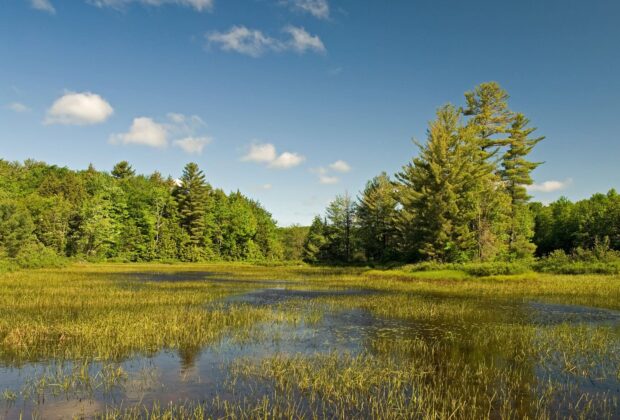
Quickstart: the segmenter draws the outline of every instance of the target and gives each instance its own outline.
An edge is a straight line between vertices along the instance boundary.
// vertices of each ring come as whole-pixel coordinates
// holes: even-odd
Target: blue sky
[[[396,0],[392,1],[348,0],[1,0],[0,23],[0,157],[11,161],[31,158],[77,169],[86,168],[91,161],[98,169],[108,170],[119,160],[127,160],[141,173],[161,172],[178,178],[185,163],[196,160],[212,184],[227,191],[238,189],[262,202],[281,224],[308,223],[338,192],[358,193],[368,179],[382,171],[396,173],[416,152],[410,138],[424,139],[426,127],[437,107],[446,102],[463,104],[463,93],[482,81],[497,80],[511,95],[511,109],[525,113],[547,139],[537,147],[533,158],[547,162],[535,171],[534,199],[548,202],[564,194],[574,200],[620,185],[618,158],[620,154],[620,2],[613,0],[468,0]]]

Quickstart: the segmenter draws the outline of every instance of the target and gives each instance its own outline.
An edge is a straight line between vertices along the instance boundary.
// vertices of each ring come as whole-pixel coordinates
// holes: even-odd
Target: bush
[[[499,275],[522,274],[531,270],[529,262],[523,261],[518,262],[497,262],[475,263],[449,263],[425,262],[403,266],[400,270],[414,272],[442,271],[449,270],[462,271],[469,275],[477,277]]]
[[[535,269],[540,272],[558,274],[620,274],[620,252],[608,248],[606,243],[601,244],[597,243],[594,248],[590,250],[579,248],[568,254],[562,250],[555,250],[547,256],[539,260],[535,265]]]
[[[417,272],[438,271],[443,270],[458,270],[462,269],[462,265],[458,264],[448,263],[442,263],[430,261],[411,264],[400,267],[402,271]]]
[[[66,258],[60,257],[52,250],[39,243],[31,243],[20,249],[14,260],[15,264],[21,268],[25,268],[30,269],[34,268],[57,267],[61,267],[67,264]]]
[[[531,270],[530,265],[524,261],[522,262],[498,262],[476,263],[470,263],[462,265],[462,270],[471,276],[482,277],[486,276],[505,275],[523,274]]]

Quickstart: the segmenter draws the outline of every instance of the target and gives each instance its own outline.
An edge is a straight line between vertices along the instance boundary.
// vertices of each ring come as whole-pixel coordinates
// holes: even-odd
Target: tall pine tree
[[[475,207],[475,179],[479,176],[481,169],[478,162],[472,158],[472,153],[476,153],[476,146],[471,140],[471,131],[460,125],[460,112],[453,106],[447,105],[438,110],[437,119],[430,124],[427,143],[423,145],[419,144],[420,154],[396,176],[402,184],[400,191],[400,198],[402,205],[403,236],[405,240],[405,247],[410,250],[410,257],[442,261],[457,261],[469,259],[475,244],[471,228]]]
[[[179,183],[175,190],[175,196],[178,204],[180,223],[189,236],[190,242],[195,246],[200,246],[204,245],[205,235],[205,224],[206,202],[208,190],[208,185],[205,180],[205,175],[199,168],[197,164],[192,162],[186,165]]]
[[[484,261],[491,260],[505,254],[507,250],[508,239],[505,232],[510,218],[509,198],[500,181],[498,161],[495,157],[498,153],[507,143],[507,133],[514,118],[514,114],[508,107],[509,95],[495,81],[479,84],[473,91],[465,93],[466,105],[462,113],[469,118],[467,125],[473,132],[473,139],[481,152],[472,156],[478,160],[478,165],[488,165],[488,171],[478,178],[478,187],[479,195],[476,200],[477,210],[477,215],[473,229],[477,234],[477,259]]]
[[[508,133],[508,148],[503,157],[502,164],[501,176],[511,201],[511,219],[509,227],[509,253],[514,258],[531,257],[535,249],[534,245],[531,241],[534,233],[533,218],[528,207],[529,196],[525,187],[533,183],[531,173],[540,163],[528,161],[526,157],[532,150],[545,137],[529,137],[537,128],[528,128],[529,120],[522,114],[517,114]]]

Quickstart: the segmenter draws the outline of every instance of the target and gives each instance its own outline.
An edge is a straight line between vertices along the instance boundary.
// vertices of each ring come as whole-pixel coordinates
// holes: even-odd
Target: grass
[[[100,418],[311,418],[315,417],[442,418],[527,418],[584,417],[613,418],[620,414],[617,389],[620,383],[620,332],[617,321],[605,321],[606,311],[566,316],[546,304],[578,305],[620,311],[620,275],[556,275],[526,272],[520,274],[479,276],[460,270],[388,270],[294,266],[259,266],[246,264],[165,265],[157,264],[86,264],[63,268],[13,272],[0,275],[0,365],[17,368],[38,365],[47,367],[15,389],[4,389],[0,397],[8,404],[47,397],[96,398],[99,393],[121,389],[145,375],[124,370],[120,363],[136,356],[151,356],[163,350],[191,351],[210,347],[225,340],[240,349],[250,344],[270,350],[253,357],[234,357],[223,369],[227,372],[226,391],[213,397],[170,402],[156,399],[128,407],[117,401],[99,412]],[[325,318],[345,314],[352,323],[344,340],[361,337],[351,351],[319,351],[298,353],[287,349],[291,341],[317,340],[334,326]],[[259,306],[225,299],[272,286],[323,293]],[[353,317],[361,313],[389,323],[358,331]],[[202,271],[221,282],[205,282],[200,279]],[[148,373],[149,383],[160,380],[156,371]],[[530,307],[528,301],[542,302],[539,309]],[[162,282],[162,273],[177,277]],[[305,334],[286,333],[304,327]]]

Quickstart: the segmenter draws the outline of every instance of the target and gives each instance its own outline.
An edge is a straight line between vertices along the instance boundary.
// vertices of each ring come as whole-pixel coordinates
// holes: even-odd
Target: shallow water
[[[544,327],[565,324],[608,329],[616,339],[616,344],[606,351],[614,352],[615,359],[599,359],[589,375],[576,376],[559,363],[563,349],[553,347],[545,357],[551,361],[543,365],[535,360],[524,363],[522,368],[528,380],[538,381],[541,388],[549,378],[568,384],[563,400],[558,400],[556,414],[571,413],[569,400],[583,394],[604,395],[612,399],[620,398],[620,371],[617,363],[620,346],[620,313],[610,310],[532,301],[516,303],[494,299],[476,300],[476,304],[487,309],[490,315],[476,324],[454,321],[415,321],[377,316],[367,309],[325,305],[321,299],[370,298],[379,292],[360,289],[332,290],[311,290],[307,285],[280,281],[259,281],[218,279],[206,272],[195,273],[141,273],[124,275],[125,281],[199,281],[251,285],[252,289],[224,299],[216,304],[270,306],[289,305],[285,309],[300,314],[296,322],[257,323],[245,337],[231,334],[222,338],[218,343],[202,348],[163,350],[152,356],[140,355],[114,363],[90,362],[87,366],[89,380],[74,379],[72,386],[64,389],[57,383],[80,367],[79,363],[60,363],[52,361],[12,366],[0,360],[0,383],[1,401],[0,418],[33,417],[52,418],[69,418],[75,415],[90,417],[100,412],[107,406],[149,406],[157,402],[163,405],[188,401],[209,401],[216,397],[235,402],[248,398],[257,398],[271,390],[271,383],[258,383],[230,377],[230,365],[238,360],[258,361],[275,355],[358,354],[372,354],[377,351],[373,345],[377,340],[418,339],[431,343],[448,338],[454,343],[453,349],[465,359],[482,357],[495,360],[499,365],[515,363],[505,353],[490,347],[471,348],[470,344],[461,346],[459,340],[480,331],[492,324]],[[100,372],[106,368],[121,368],[125,374],[122,378],[110,379]],[[620,417],[620,410],[617,406],[610,411],[614,417]],[[316,317],[307,317],[313,313],[319,313]]]

